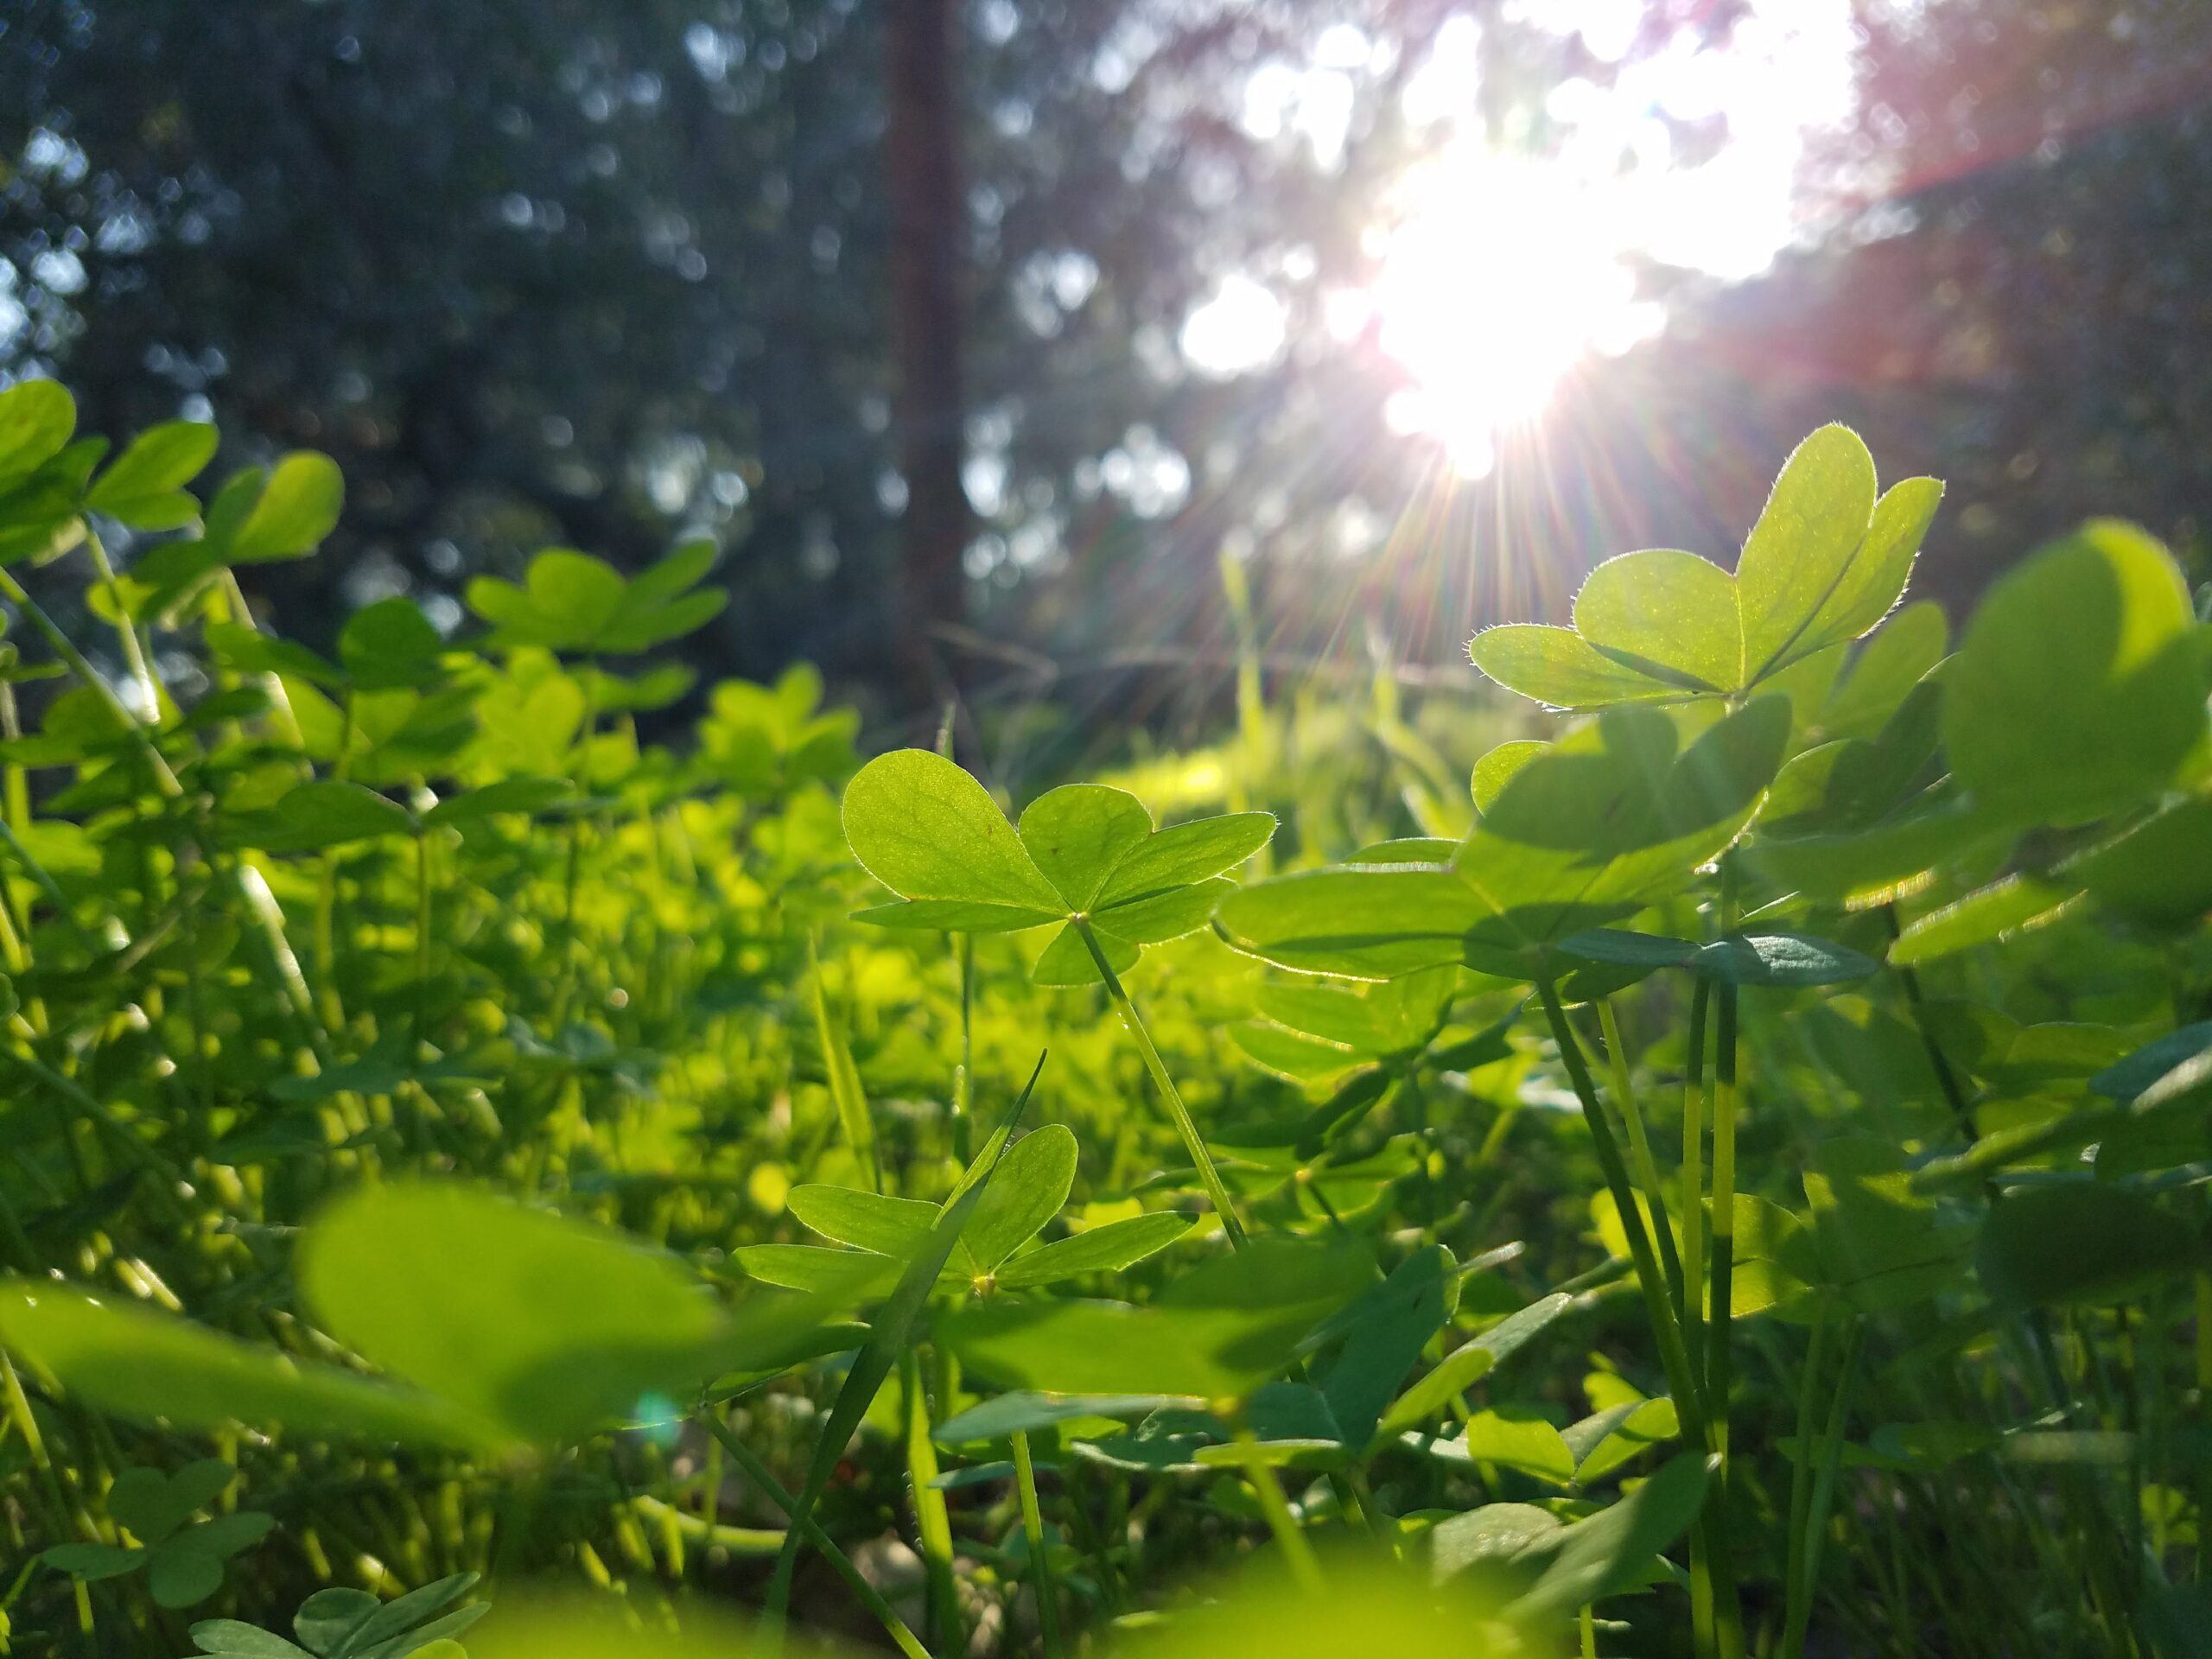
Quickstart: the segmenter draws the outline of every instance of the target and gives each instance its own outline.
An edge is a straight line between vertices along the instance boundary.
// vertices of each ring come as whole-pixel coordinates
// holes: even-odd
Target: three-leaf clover
[[[691,632],[719,614],[728,601],[727,589],[698,586],[711,569],[719,551],[711,539],[687,542],[638,575],[627,579],[605,561],[570,549],[544,549],[531,560],[522,586],[488,575],[472,580],[466,593],[469,607],[494,627],[489,644],[500,648],[532,645],[582,655],[638,653]]]
[[[488,1603],[451,1606],[479,1581],[479,1574],[467,1572],[435,1581],[385,1603],[366,1591],[337,1586],[317,1592],[300,1605],[293,1623],[298,1643],[237,1620],[207,1620],[194,1624],[189,1634],[204,1654],[238,1656],[240,1659],[465,1659],[465,1650],[456,1638],[488,1611]]]
[[[139,1542],[137,1547],[79,1542],[51,1547],[41,1556],[45,1564],[86,1580],[103,1580],[143,1570],[154,1601],[165,1608],[181,1608],[204,1600],[221,1587],[224,1562],[265,1536],[275,1522],[263,1511],[238,1510],[195,1522],[193,1518],[229,1484],[236,1471],[222,1459],[191,1463],[170,1476],[151,1468],[130,1467],[119,1473],[107,1494],[107,1512]]]
[[[1904,591],[1922,539],[1942,497],[1936,479],[1909,478],[1878,497],[1875,467],[1865,443],[1847,428],[1830,424],[1808,436],[1787,462],[1732,574],[1691,552],[1651,550],[1621,555],[1592,570],[1575,600],[1573,628],[1515,623],[1483,631],[1469,645],[1474,665],[1510,690],[1554,707],[1576,709],[1712,696],[1739,698],[1798,661],[1866,633],[1885,618]]]
[[[1158,830],[1143,803],[1124,791],[1096,785],[1068,785],[1041,796],[1011,825],[980,784],[952,762],[928,751],[908,748],[878,757],[855,776],[843,801],[843,824],[853,851],[870,874],[902,897],[899,902],[860,912],[857,918],[885,926],[987,934],[1063,924],[1032,971],[1040,985],[1078,985],[1097,982],[1099,957],[1118,975],[1136,964],[1142,949],[1203,928],[1233,883],[1224,875],[1266,844],[1276,821],[1262,811],[1225,815]]]
[[[1071,1189],[1077,1160],[1077,1139],[1064,1125],[1046,1125],[1009,1147],[951,1252],[942,1282],[981,1289],[1033,1287],[1092,1272],[1120,1270],[1169,1245],[1189,1230],[1185,1217],[1166,1213],[1135,1216],[1090,1229],[1016,1255],[1060,1211]],[[793,1188],[787,1201],[791,1212],[813,1232],[854,1250],[899,1260],[910,1257],[942,1217],[945,1205],[824,1185]],[[735,1255],[753,1278],[792,1289],[817,1289],[831,1283],[851,1264],[851,1250],[772,1244],[741,1248]]]

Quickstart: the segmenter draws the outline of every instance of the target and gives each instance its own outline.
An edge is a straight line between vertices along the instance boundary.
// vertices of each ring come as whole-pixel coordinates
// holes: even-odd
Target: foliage
[[[449,639],[401,600],[358,613],[327,657],[262,632],[229,573],[239,559],[307,556],[340,510],[335,474],[307,454],[194,494],[207,439],[165,429],[103,468],[65,396],[29,386],[0,395],[1,506],[19,556],[84,578],[137,681],[118,689],[0,566],[30,640],[0,686],[8,1145],[0,1191],[6,1495],[27,1550],[7,1610],[21,1651],[181,1649],[172,1608],[221,1600],[188,1635],[204,1653],[448,1658],[486,1605],[486,1651],[772,1650],[787,1619],[944,1655],[995,1627],[1015,1650],[1220,1650],[1224,1627],[1316,1656],[1378,1630],[1405,1651],[1555,1652],[1573,1629],[1618,1652],[1922,1652],[1931,1624],[1962,1650],[2181,1652],[2202,1556],[2207,1219],[2212,652],[2170,556],[2142,531],[2101,521],[2021,562],[1960,632],[1900,598],[1936,497],[1922,480],[1880,493],[1857,438],[1824,428],[1789,464],[1732,575],[1680,552],[1603,564],[1568,630],[1483,632],[1476,658],[1568,721],[1456,698],[1254,702],[1232,743],[1036,792],[1019,815],[946,754],[897,749],[865,765],[811,677],[715,686],[683,749],[639,741],[663,670],[626,664],[713,615],[712,548],[689,543],[634,577],[559,548],[476,595],[480,632]],[[118,572],[104,538],[130,512],[168,537]],[[762,1624],[729,1629],[661,1590],[753,1609]],[[877,1570],[892,1538],[919,1559],[913,1595]]]

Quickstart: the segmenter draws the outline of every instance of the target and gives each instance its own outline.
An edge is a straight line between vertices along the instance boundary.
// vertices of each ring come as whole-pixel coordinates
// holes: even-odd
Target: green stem
[[[958,934],[956,950],[959,978],[961,1058],[955,1076],[952,1104],[954,1154],[963,1166],[972,1158],[970,1118],[973,1078],[972,1014],[976,977],[972,935]]]
[[[1293,1514],[1272,1466],[1268,1465],[1255,1435],[1248,1427],[1238,1427],[1234,1440],[1243,1457],[1245,1473],[1277,1543],[1283,1551],[1293,1578],[1301,1592],[1318,1596],[1324,1586],[1318,1559]]]
[[[430,928],[432,918],[432,899],[429,838],[426,831],[416,836],[415,883],[416,937],[412,1039],[418,1050],[427,1036],[427,1007],[430,958]]]
[[[1618,1144],[1598,1098],[1584,1054],[1548,975],[1535,982],[1549,1024],[1585,1116],[1605,1179],[1615,1200],[1686,1444],[1712,1450],[1694,1369]],[[1742,1653],[1741,1618],[1727,1554],[1725,1512],[1710,1500],[1692,1535],[1693,1607],[1713,1609],[1712,1649],[1729,1659]]]
[[[130,675],[139,685],[144,707],[143,720],[158,724],[162,717],[160,693],[136,626],[126,613],[117,575],[100,537],[86,524],[86,545],[113,612],[112,624]]]
[[[1814,1433],[1818,1407],[1818,1380],[1824,1352],[1830,1302],[1824,1297],[1817,1304],[1800,1380],[1795,1454],[1791,1473],[1785,1579],[1785,1623],[1789,1632],[1801,1631],[1811,1586],[1805,1570],[1808,1542],[1807,1529],[1815,1480]],[[1802,1653],[1802,1637],[1795,1647],[1785,1640],[1784,1659],[1798,1659]]]
[[[312,764],[306,753],[306,739],[281,676],[273,672],[259,676],[270,699],[271,712],[277,716],[281,734],[299,754],[303,769],[311,772]],[[219,594],[210,597],[219,599],[232,621],[250,631],[261,632],[233,569],[226,565],[221,568],[221,585]]]
[[[1704,1384],[1714,1421],[1713,1449],[1723,1456],[1722,1478],[1725,1484],[1732,1330],[1733,1206],[1735,1192],[1735,1135],[1737,1109],[1738,1012],[1736,987],[1719,986],[1713,1091],[1710,1295]]]
[[[957,1654],[964,1645],[959,1618],[953,1563],[953,1543],[948,1506],[944,1491],[933,1484],[940,1471],[931,1433],[930,1405],[922,1378],[918,1351],[910,1346],[901,1351],[899,1364],[905,1408],[906,1447],[927,1591],[925,1621],[943,1650]]]
[[[79,1535],[72,1504],[64,1492],[46,1448],[43,1438],[11,1359],[4,1350],[0,1350],[0,1389],[4,1389],[8,1412],[25,1441],[29,1458],[39,1476],[50,1510],[47,1522],[54,1542],[69,1541]],[[98,1534],[88,1533],[85,1535],[96,1538]]]
[[[160,793],[172,800],[181,798],[184,790],[167,760],[156,746],[144,721],[122,702],[108,683],[53,620],[33,601],[10,571],[0,568],[0,594],[16,605],[79,681],[99,698],[118,726],[133,738]]]
[[[1071,921],[1090,953],[1111,1000],[1137,1043],[1147,1071],[1165,1103],[1233,1247],[1243,1248],[1248,1237],[1225,1186],[1173,1081],[1167,1071],[1143,1021],[1097,941],[1086,918],[1077,916]]]
[[[1802,1659],[1811,1613],[1812,1595],[1818,1579],[1834,1487],[1840,1463],[1849,1402],[1855,1382],[1863,1343],[1864,1320],[1853,1320],[1822,1440],[1821,1465],[1804,1520],[1803,1594],[1793,1605],[1783,1650],[1786,1659]],[[1808,1451],[1801,1442],[1801,1459]]]
[[[1062,1650],[1058,1624],[1056,1591],[1052,1581],[1028,1438],[1025,1432],[1016,1431],[1010,1436],[1016,1469],[1021,1514],[1029,1560],[1028,1580],[1036,1604],[1046,1659],[1060,1659]]]
[[[811,1515],[801,1515],[797,1499],[785,1491],[767,1465],[727,1428],[716,1410],[702,1411],[698,1419],[753,1484],[779,1507],[851,1588],[864,1607],[875,1618],[906,1659],[931,1659],[928,1651],[896,1611],[828,1535]]]
[[[1643,1120],[1633,1090],[1630,1062],[1616,1013],[1609,998],[1599,998],[1597,1004],[1607,1054],[1611,1084],[1629,1138],[1630,1162],[1649,1206],[1659,1252],[1677,1308],[1686,1303],[1684,1268],[1677,1251],[1660,1175],[1649,1146]]]
[[[1958,1128],[1970,1145],[1979,1138],[1974,1114],[1960,1080],[1927,1022],[1925,997],[1916,970],[1909,965],[1897,964],[1892,969],[1904,994],[1911,1020]],[[1900,937],[1900,925],[1894,905],[1885,905],[1881,908],[1892,941]]]
[[[1604,1178],[1614,1199],[1647,1308],[1648,1317],[1687,1443],[1700,1446],[1708,1444],[1704,1414],[1688,1355],[1640,1206],[1637,1204],[1627,1168],[1595,1090],[1582,1049],[1548,976],[1537,979],[1536,987],[1572,1086],[1580,1103]]]
[[[1706,1230],[1704,1141],[1707,1113],[1705,1051],[1712,982],[1702,975],[1696,976],[1691,1001],[1688,1063],[1684,1086],[1681,1172],[1683,1199],[1683,1244],[1684,1326],[1694,1356],[1699,1350],[1704,1318],[1705,1252]]]
[[[12,760],[4,766],[5,820],[9,827],[20,833],[27,830],[32,818],[28,785],[28,768]],[[12,683],[0,682],[0,736],[12,741],[22,737],[19,708]]]
[[[312,936],[318,982],[322,991],[318,1010],[325,1028],[333,1032],[342,1029],[346,1019],[336,982],[335,916],[337,853],[334,849],[326,849],[320,855]],[[354,696],[350,686],[343,695],[338,755],[333,767],[333,778],[342,783],[346,779],[354,720]]]

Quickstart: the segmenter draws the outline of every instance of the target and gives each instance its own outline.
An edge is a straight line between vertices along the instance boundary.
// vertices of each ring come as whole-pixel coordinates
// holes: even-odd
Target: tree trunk
[[[932,668],[931,625],[959,621],[963,611],[962,561],[971,524],[962,476],[963,457],[963,342],[966,318],[963,272],[967,218],[959,147],[959,107],[955,63],[958,8],[954,0],[890,0],[886,7],[887,103],[886,161],[891,218],[890,272],[893,347],[899,376],[896,415],[899,462],[908,493],[901,529],[902,641],[916,690],[942,692],[942,672]]]

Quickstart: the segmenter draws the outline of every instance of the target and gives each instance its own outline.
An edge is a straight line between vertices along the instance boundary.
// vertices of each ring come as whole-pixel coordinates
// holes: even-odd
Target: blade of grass
[[[900,1381],[905,1400],[906,1449],[928,1594],[926,1623],[935,1641],[949,1654],[963,1648],[953,1571],[953,1546],[948,1504],[944,1492],[933,1484],[940,1471],[934,1442],[931,1439],[929,1401],[924,1388],[918,1351],[910,1347],[899,1356]]]
[[[1582,1049],[1548,975],[1535,982],[1547,1018],[1590,1131],[1603,1175],[1618,1209],[1686,1443],[1711,1449],[1707,1421],[1693,1364],[1624,1160],[1598,1097]],[[1693,1599],[1714,1609],[1711,1649],[1726,1659],[1737,1659],[1742,1651],[1741,1618],[1723,1535],[1716,1545],[1713,1505],[1710,1501],[1692,1533]]]
[[[805,1525],[848,1441],[892,1369],[973,1211],[986,1191],[1009,1133],[1026,1109],[1046,1062],[1041,1053],[1030,1079],[1005,1116],[960,1193],[947,1205],[871,1325],[870,1333],[847,1376],[816,1446],[798,1497],[795,1526],[778,1561],[764,1611],[772,1625],[779,1627],[786,1610],[799,1547],[807,1535]]]
[[[1055,1589],[1052,1576],[1028,1438],[1025,1432],[1016,1431],[1011,1435],[1025,1538],[1028,1553],[1027,1580],[1036,1602],[1045,1659],[1060,1659],[1062,1651]]]
[[[880,1193],[882,1187],[881,1171],[867,1098],[848,1044],[831,1016],[825,993],[817,943],[810,936],[808,944],[810,1003],[830,1090],[848,1141],[874,1190]]]
[[[877,1590],[810,1516],[800,1514],[798,1500],[785,1491],[766,1464],[735,1437],[721,1421],[719,1408],[709,1408],[699,1414],[698,1420],[747,1477],[784,1512],[792,1526],[784,1542],[788,1549],[790,1536],[804,1535],[835,1568],[869,1612],[876,1618],[906,1659],[931,1659],[927,1649]]]
[[[1090,953],[1113,1003],[1137,1043],[1145,1065],[1172,1117],[1233,1247],[1242,1248],[1247,1238],[1245,1230],[1199,1133],[1141,1018],[1097,941],[1086,918],[1077,916],[1071,920]]]

